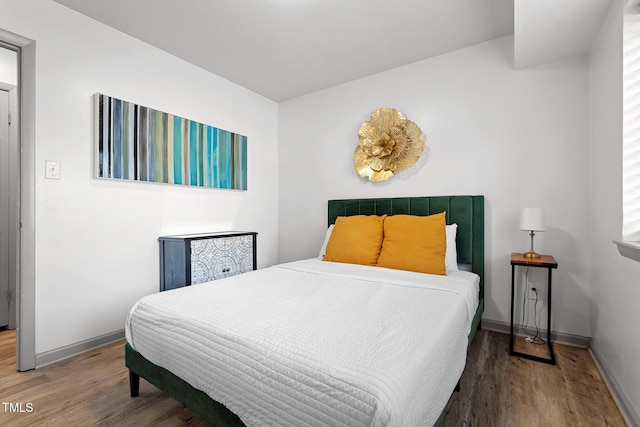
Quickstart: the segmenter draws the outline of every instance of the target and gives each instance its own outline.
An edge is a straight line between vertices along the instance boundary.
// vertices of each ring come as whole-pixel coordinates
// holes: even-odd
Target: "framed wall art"
[[[95,169],[97,178],[151,182],[237,190],[247,190],[247,137],[239,134],[101,94],[95,94],[94,99],[95,116],[96,162]]]

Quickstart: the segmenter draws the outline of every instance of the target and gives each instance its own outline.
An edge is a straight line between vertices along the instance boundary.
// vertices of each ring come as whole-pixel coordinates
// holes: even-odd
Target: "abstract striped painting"
[[[117,179],[243,190],[247,190],[247,137],[241,135],[101,94],[95,94],[96,121],[96,141],[97,145],[96,172],[98,178]]]

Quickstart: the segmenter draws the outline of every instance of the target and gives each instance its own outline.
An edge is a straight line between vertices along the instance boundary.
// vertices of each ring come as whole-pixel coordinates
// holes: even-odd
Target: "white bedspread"
[[[233,411],[249,426],[323,425],[334,426],[432,426],[442,411],[464,368],[466,357],[467,338],[478,301],[478,275],[459,271],[445,277],[380,268],[328,262],[311,259],[276,266],[212,282],[151,295],[138,301],[130,312],[126,326],[127,341],[146,359],[170,371]]]

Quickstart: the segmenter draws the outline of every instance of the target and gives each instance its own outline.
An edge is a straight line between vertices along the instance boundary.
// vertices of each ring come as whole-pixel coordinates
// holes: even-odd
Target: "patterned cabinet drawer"
[[[250,271],[254,269],[254,253],[253,236],[249,235],[240,235],[238,236],[223,237],[214,239],[201,239],[191,241],[191,284],[196,284],[218,279]]]
[[[256,246],[257,232],[221,232],[216,233],[170,236],[159,237],[160,249],[160,290],[162,291],[206,282],[250,271],[256,269]]]

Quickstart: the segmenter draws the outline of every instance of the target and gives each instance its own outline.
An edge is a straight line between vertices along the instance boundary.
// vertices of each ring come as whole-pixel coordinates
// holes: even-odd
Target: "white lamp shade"
[[[545,213],[544,209],[540,208],[524,208],[521,213],[520,222],[520,230],[527,231],[546,231],[545,217]]]

